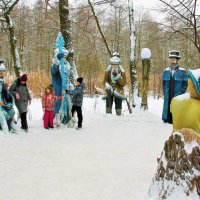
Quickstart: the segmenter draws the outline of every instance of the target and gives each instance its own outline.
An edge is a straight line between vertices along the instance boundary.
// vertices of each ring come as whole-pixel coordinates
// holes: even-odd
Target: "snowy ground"
[[[143,200],[148,191],[153,176],[157,166],[156,158],[159,156],[166,140],[172,131],[172,126],[161,122],[162,100],[157,101],[149,98],[149,112],[141,111],[137,109],[130,115],[127,110],[126,104],[123,104],[124,112],[123,116],[109,115],[105,115],[105,102],[98,98],[84,98],[83,115],[84,116],[83,129],[79,130],[67,128],[50,130],[44,130],[42,123],[42,112],[40,100],[34,100],[31,106],[31,111],[32,119],[29,123],[30,129],[28,134],[22,133],[15,135],[8,135],[0,134],[0,195],[0,200]]]

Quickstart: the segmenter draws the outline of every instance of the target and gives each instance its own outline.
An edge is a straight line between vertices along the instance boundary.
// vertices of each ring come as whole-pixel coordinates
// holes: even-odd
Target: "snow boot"
[[[120,109],[116,109],[115,112],[116,110],[116,115],[120,116],[121,115],[121,111],[123,110]]]
[[[112,109],[108,107],[106,107],[106,113],[109,114],[107,113],[112,114]]]
[[[78,126],[77,125],[76,130],[80,130],[82,127],[83,126]]]

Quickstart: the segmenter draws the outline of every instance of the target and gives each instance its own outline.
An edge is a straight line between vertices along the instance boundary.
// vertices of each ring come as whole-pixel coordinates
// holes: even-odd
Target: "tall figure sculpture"
[[[61,33],[59,33],[56,42],[56,48],[54,54],[54,58],[53,63],[51,68],[52,82],[53,88],[55,92],[54,109],[54,114],[56,118],[56,124],[58,128],[61,124],[61,123],[65,124],[69,121],[71,113],[71,100],[69,94],[67,94],[69,90],[70,84],[69,76],[70,74],[70,64],[64,59],[68,56],[68,52],[64,47],[64,40]]]

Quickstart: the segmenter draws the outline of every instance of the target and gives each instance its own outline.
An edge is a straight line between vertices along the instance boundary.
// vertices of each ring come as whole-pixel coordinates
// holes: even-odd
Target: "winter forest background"
[[[128,1],[112,0],[85,1],[77,0],[70,2],[66,0],[54,1],[44,0],[36,0],[34,4],[26,0],[8,1],[5,0],[0,2],[0,55],[4,60],[10,75],[14,75],[13,60],[10,51],[9,31],[8,26],[4,18],[5,11],[10,4],[17,2],[10,13],[14,26],[17,49],[18,47],[22,71],[29,73],[29,85],[35,96],[40,96],[42,91],[50,81],[50,67],[51,67],[56,38],[60,29],[59,4],[68,5],[69,10],[68,22],[70,27],[69,32],[72,40],[73,54],[78,74],[84,77],[86,85],[86,92],[92,94],[96,93],[95,86],[103,88],[102,81],[104,72],[108,65],[109,55],[104,42],[97,26],[96,18],[110,50],[111,51],[119,51],[124,68],[129,72],[130,52],[130,31],[128,5]],[[167,59],[168,51],[174,49],[180,50],[182,58],[180,64],[187,69],[192,68],[196,68],[200,64],[199,55],[200,51],[199,42],[199,35],[198,28],[199,26],[198,1],[187,0],[181,1],[164,1],[160,0],[156,10],[159,16],[160,13],[164,14],[164,19],[159,22],[155,21],[154,16],[151,15],[150,11],[146,10],[141,7],[134,7],[134,13],[136,44],[135,58],[139,88],[139,93],[141,86],[141,63],[140,53],[142,48],[150,48],[152,53],[151,61],[150,82],[150,89],[153,93],[154,97],[159,97],[162,95],[161,84],[161,75],[163,70],[167,65]],[[92,13],[91,6],[95,10],[96,16]],[[127,72],[128,79],[129,81],[131,76]],[[128,80],[130,90],[131,84]]]
[[[194,183],[197,189],[179,186],[174,181],[161,182],[151,181],[155,173],[158,162],[158,171],[169,164],[161,152],[166,140],[170,137],[167,142],[184,151],[189,151],[197,145],[194,141],[185,147],[178,132],[178,144],[171,134],[173,129],[172,125],[163,123],[161,119],[163,103],[161,75],[168,64],[168,52],[174,49],[179,50],[182,58],[179,62],[186,70],[200,68],[200,31],[200,5],[199,0],[158,0],[158,5],[151,9],[145,9],[135,4],[135,0],[41,0],[0,0],[0,59],[4,59],[7,70],[6,80],[10,84],[22,72],[28,73],[28,85],[34,97],[32,103],[28,109],[28,122],[30,130],[29,134],[2,134],[0,138],[1,149],[0,154],[1,161],[0,170],[0,200],[12,199],[17,200],[44,200],[66,199],[81,200],[133,200],[140,200],[144,199],[155,200],[155,196],[171,200],[199,199],[200,189],[199,171],[197,171],[198,181],[195,173],[188,177],[193,181],[182,181],[186,184]],[[73,83],[76,73],[83,77],[86,87],[83,106],[83,129],[79,130],[64,127],[47,130],[43,128],[43,113],[40,96],[51,82],[50,70],[59,31],[61,31],[65,41],[65,46],[70,52],[67,58],[72,67],[71,79]],[[105,104],[100,95],[92,95],[103,91],[98,88],[105,88],[102,84],[104,73],[109,64],[109,60],[113,51],[119,52],[122,65],[126,71],[127,79],[126,95],[128,94],[130,98],[137,80],[140,97],[142,92],[142,62],[140,53],[143,48],[149,48],[152,54],[151,59],[148,106],[148,112],[136,106],[130,115],[127,103],[123,102],[123,116],[105,114]],[[172,155],[180,153],[176,149],[164,148],[164,150],[173,151]],[[196,160],[199,167],[199,153]],[[185,156],[177,161],[185,161]],[[175,168],[180,172],[178,163]],[[167,192],[172,197],[167,198]],[[135,49],[131,48],[134,42]],[[134,37],[129,36],[134,32]],[[17,123],[19,130],[21,125]]]

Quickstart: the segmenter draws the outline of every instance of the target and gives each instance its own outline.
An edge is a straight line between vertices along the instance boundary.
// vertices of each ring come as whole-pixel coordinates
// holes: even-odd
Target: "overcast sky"
[[[159,3],[159,0],[133,0],[134,4],[139,5],[141,5],[145,7],[146,8],[156,8]]]
[[[143,10],[148,10],[153,16],[155,19],[155,20],[159,19],[159,15],[161,15],[157,12],[155,10],[160,8],[159,4],[161,4],[159,0],[133,0],[133,3],[135,8],[142,7],[145,9]],[[29,4],[33,4],[37,1],[35,0],[26,0],[26,2],[28,2]],[[79,2],[78,0],[77,0],[69,0],[69,2],[74,2],[72,3]],[[87,3],[87,0],[82,0],[82,1]],[[51,1],[53,2],[54,0],[50,0],[51,3]],[[94,1],[96,0],[92,0]]]
[[[160,21],[160,18],[162,18],[161,16],[162,14],[157,11],[161,8],[162,4],[159,0],[133,0],[134,6],[135,8],[139,7],[143,7],[146,10],[150,12],[155,19],[156,21]]]

